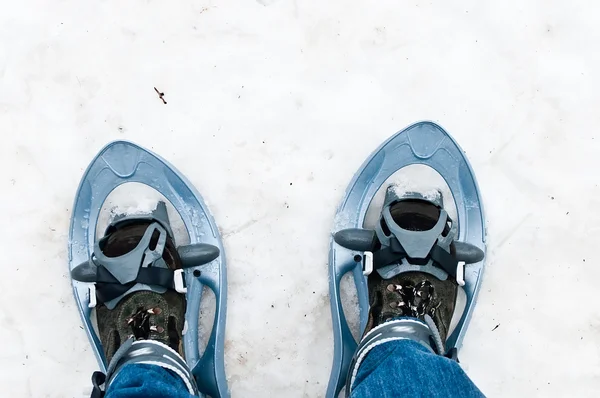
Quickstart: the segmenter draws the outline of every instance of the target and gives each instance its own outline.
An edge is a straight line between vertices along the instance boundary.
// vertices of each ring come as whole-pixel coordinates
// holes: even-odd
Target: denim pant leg
[[[351,394],[351,398],[377,398],[410,397],[453,398],[458,397],[485,397],[482,393],[473,383],[455,361],[433,353],[419,343],[408,339],[388,342],[375,347],[369,352],[359,367]]]
[[[187,387],[181,378],[174,373],[159,366],[143,364],[130,364],[123,367],[117,374],[107,390],[105,398],[162,398],[166,397],[175,398],[189,398],[194,396],[189,394]]]

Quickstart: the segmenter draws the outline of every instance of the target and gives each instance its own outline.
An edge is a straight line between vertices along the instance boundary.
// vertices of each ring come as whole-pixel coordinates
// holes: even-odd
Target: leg
[[[368,353],[358,369],[350,397],[355,398],[383,398],[404,396],[409,397],[480,397],[484,396],[455,361],[436,354],[422,345],[412,340],[404,339],[389,342],[376,346]]]
[[[188,245],[181,252],[176,248],[168,219],[166,205],[161,202],[153,212],[145,218],[140,215],[117,217],[110,225],[105,236],[95,245],[93,259],[82,263],[72,270],[72,276],[79,281],[94,278],[97,303],[96,310],[98,328],[105,357],[110,362],[105,375],[98,372],[91,378],[94,386],[91,398],[101,398],[106,395],[117,398],[130,397],[184,397],[197,396],[198,392],[196,381],[183,357],[183,335],[187,302],[184,281],[178,288],[177,275],[183,275],[184,266],[213,260],[219,253],[218,248],[210,245]],[[116,277],[128,278],[129,282],[122,282]]]
[[[417,193],[408,193],[401,197],[393,186],[388,188],[380,222],[374,231],[349,229],[336,233],[336,242],[353,246],[359,242],[363,251],[369,243],[373,251],[373,263],[367,278],[370,305],[368,321],[363,336],[351,361],[346,383],[346,394],[355,397],[393,397],[397,396],[464,397],[483,396],[456,363],[446,357],[447,351],[456,352],[447,342],[464,313],[466,300],[461,262],[480,262],[484,253],[476,247],[463,242],[453,242],[458,230],[443,208],[441,193],[435,192],[427,197]]]
[[[123,367],[108,389],[105,396],[107,398],[160,398],[164,397],[181,398],[188,398],[196,396],[190,394],[185,384],[181,378],[173,372],[156,365],[136,364],[131,364]]]
[[[94,387],[90,398],[112,398],[165,397],[186,398],[198,396],[198,389],[193,375],[182,357],[168,346],[158,341],[144,340],[136,341],[129,339],[119,349],[113,357],[105,375],[96,371],[92,377]]]

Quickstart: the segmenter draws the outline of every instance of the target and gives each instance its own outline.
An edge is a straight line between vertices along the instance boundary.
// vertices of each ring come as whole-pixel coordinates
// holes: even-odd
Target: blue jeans
[[[412,340],[398,340],[382,344],[373,348],[362,362],[356,376],[350,398],[426,397],[434,398],[443,397],[484,397],[480,390],[476,387],[456,362],[445,357],[434,354],[422,345]]]
[[[425,397],[449,397],[484,397],[480,390],[476,387],[456,362],[444,357],[434,354],[418,343],[410,340],[399,340],[382,344],[372,349],[363,361],[358,371],[350,398]],[[136,364],[125,366],[117,375],[106,393],[106,398],[156,398],[163,397],[186,398],[192,397],[181,379],[169,371],[157,366]]]
[[[162,398],[166,397],[175,398],[188,398],[194,396],[189,394],[188,390],[182,379],[174,373],[159,366],[142,364],[131,364],[123,367],[115,377],[106,393],[105,398]]]

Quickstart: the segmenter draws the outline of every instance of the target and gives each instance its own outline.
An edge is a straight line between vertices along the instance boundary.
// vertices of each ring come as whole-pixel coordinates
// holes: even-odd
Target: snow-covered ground
[[[1,244],[4,260],[0,285],[0,397],[80,397],[90,389],[89,378],[96,365],[73,301],[67,270],[66,247],[71,205],[81,174],[96,152],[111,139],[129,139],[157,152],[182,170],[204,195],[223,233],[228,261],[229,288],[226,359],[230,389],[234,397],[323,397],[331,367],[332,337],[328,297],[327,252],[334,211],[351,176],[366,157],[383,139],[414,121],[432,118],[452,133],[470,157],[484,197],[488,224],[488,266],[478,304],[461,354],[462,366],[488,396],[597,396],[600,386],[599,228],[600,104],[600,4],[595,1],[440,1],[354,0],[56,1],[2,1],[0,17],[0,172]],[[165,93],[163,105],[153,87]]]

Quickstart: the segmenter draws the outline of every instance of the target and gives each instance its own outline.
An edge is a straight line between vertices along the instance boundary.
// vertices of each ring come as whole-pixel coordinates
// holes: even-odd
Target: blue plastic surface
[[[457,209],[459,234],[458,240],[473,244],[485,252],[485,226],[483,210],[478,187],[473,171],[463,151],[446,131],[433,122],[420,122],[410,126],[396,134],[385,142],[368,158],[355,175],[348,187],[336,214],[336,230],[362,227],[367,210],[372,199],[383,183],[393,174],[401,168],[414,164],[423,164],[431,167],[443,177],[452,192]],[[355,262],[354,257],[363,253],[350,250],[338,245],[332,237],[330,241],[329,266],[330,278],[330,295],[334,337],[334,359],[327,394],[328,398],[337,397],[345,383],[349,365],[357,345],[343,312],[340,294],[340,282],[345,273],[352,272],[357,291],[360,310],[360,329],[364,330],[367,320],[369,305],[366,279],[363,275],[361,263]],[[484,261],[465,266],[465,290],[467,297],[467,305],[463,316],[455,330],[447,339],[446,349],[460,346],[473,310],[475,301],[480,285]]]
[[[96,226],[102,205],[109,194],[121,184],[131,182],[142,183],[155,189],[168,199],[181,216],[189,235],[190,243],[208,243],[220,248],[220,256],[208,264],[185,269],[187,307],[186,312],[187,331],[183,338],[186,361],[196,378],[202,392],[213,397],[229,397],[224,368],[224,339],[225,335],[227,286],[224,249],[218,229],[200,195],[181,173],[160,157],[130,142],[118,141],[109,144],[95,157],[84,174],[77,192],[73,209],[68,247],[69,270],[91,257],[96,239]],[[88,283],[72,281],[75,298],[94,352],[102,371],[106,372],[107,364],[99,338],[94,330],[90,316]],[[203,354],[199,355],[198,335],[199,310],[203,286],[207,286],[214,292],[216,299],[215,319],[207,346]],[[202,271],[199,277],[193,275],[194,270]]]

